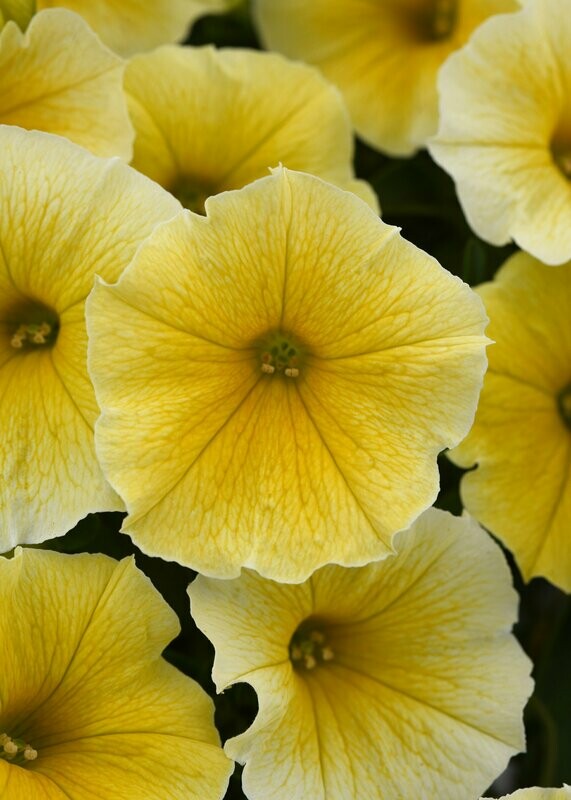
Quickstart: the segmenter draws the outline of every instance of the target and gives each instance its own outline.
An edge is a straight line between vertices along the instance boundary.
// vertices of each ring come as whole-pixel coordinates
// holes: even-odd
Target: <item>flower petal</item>
[[[62,9],[44,11],[34,16],[26,32],[22,33],[14,22],[7,23],[0,34],[0,123],[44,131],[64,136],[101,156],[119,156],[128,162],[132,153],[133,132],[122,87],[124,66],[122,61],[104,46],[81,17]]]

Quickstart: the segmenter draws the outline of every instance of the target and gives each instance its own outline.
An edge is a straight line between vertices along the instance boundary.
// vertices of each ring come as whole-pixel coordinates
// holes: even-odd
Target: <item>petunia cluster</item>
[[[561,784],[558,772],[516,784],[504,770],[527,747],[523,711],[535,688],[530,675],[540,648],[518,623],[518,587],[540,575],[566,593],[571,588],[571,0],[254,0],[249,11],[234,0],[167,0],[163,2],[0,0],[0,646],[0,796],[9,800],[390,800],[482,800],[487,793],[531,800],[564,800],[571,789],[531,787],[531,782]],[[461,266],[452,264],[434,226],[424,228],[426,250],[409,240],[408,214],[432,217],[431,207],[401,204],[405,236],[379,187],[396,185],[396,197],[408,196],[397,171],[424,164],[452,196],[449,172],[459,199],[451,227],[467,239]],[[249,718],[214,716],[209,667],[218,694],[247,683],[257,699]],[[280,53],[206,43],[208,30],[226,18]],[[447,495],[443,475],[457,467],[468,470]]]

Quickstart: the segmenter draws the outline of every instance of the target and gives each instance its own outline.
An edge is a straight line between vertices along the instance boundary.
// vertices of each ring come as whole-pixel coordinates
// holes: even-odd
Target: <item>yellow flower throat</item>
[[[569,384],[560,392],[557,399],[558,409],[565,425],[571,430],[571,384]]]
[[[52,309],[36,302],[30,301],[14,308],[8,309],[5,315],[5,319],[10,337],[10,344],[14,349],[27,351],[33,349],[51,347],[56,341],[59,330],[59,317]]]

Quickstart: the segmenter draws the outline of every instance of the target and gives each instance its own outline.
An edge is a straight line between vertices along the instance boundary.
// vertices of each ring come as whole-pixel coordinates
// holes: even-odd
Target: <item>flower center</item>
[[[292,637],[289,647],[289,652],[290,658],[294,666],[299,669],[311,670],[326,662],[332,661],[334,657],[334,653],[330,645],[328,644],[326,636],[318,626],[312,625],[302,624],[296,631]]]
[[[5,319],[10,339],[10,344],[15,350],[26,351],[42,348],[51,348],[55,343],[59,330],[59,318],[56,312],[42,304],[34,303],[28,303],[8,310]]]
[[[291,336],[277,332],[272,334],[263,342],[261,350],[261,369],[263,373],[270,375],[277,373],[281,373],[290,378],[298,378],[300,370],[300,362],[302,354],[300,346],[293,340]]]
[[[559,412],[565,425],[571,430],[571,384],[569,384],[558,395],[557,401]]]
[[[204,216],[205,214],[205,200],[217,192],[213,189],[208,187],[203,183],[195,179],[183,177],[177,181],[170,191],[179,201],[185,208]]]
[[[554,150],[553,155],[556,164],[565,177],[571,180],[571,147],[569,150],[557,152],[557,150]]]
[[[23,740],[11,738],[6,732],[0,735],[0,758],[10,762],[19,766],[23,766],[27,763],[36,759],[39,753]]]
[[[393,11],[403,22],[415,39],[425,42],[436,42],[448,38],[452,33],[457,23],[458,0],[392,0]]]

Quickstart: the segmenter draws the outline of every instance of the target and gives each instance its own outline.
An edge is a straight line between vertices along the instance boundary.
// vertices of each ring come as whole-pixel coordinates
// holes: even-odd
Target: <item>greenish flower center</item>
[[[334,659],[334,652],[327,640],[326,635],[318,625],[302,623],[292,637],[289,647],[289,655],[294,667],[303,670],[311,670]]]
[[[183,207],[201,215],[205,215],[205,203],[207,198],[217,193],[214,189],[195,179],[183,177],[177,181],[170,191],[179,201]]]
[[[565,425],[571,430],[571,384],[568,384],[559,394],[557,400],[559,412]]]
[[[452,34],[457,23],[458,9],[458,0],[392,0],[393,12],[400,17],[413,36],[423,42],[436,42],[448,38]]]
[[[23,766],[27,763],[36,759],[38,755],[37,751],[27,743],[20,739],[14,739],[5,733],[0,733],[0,758],[11,763],[19,766]]]
[[[561,151],[554,150],[553,155],[556,164],[565,177],[571,180],[571,147],[567,150]]]
[[[22,304],[8,310],[4,317],[4,322],[8,331],[11,345],[15,350],[28,351],[52,347],[55,343],[59,330],[59,318],[56,312],[42,304],[32,302]]]
[[[302,348],[290,335],[276,332],[268,336],[263,342],[261,348],[261,368],[262,372],[269,375],[273,375],[279,373],[291,378],[295,378],[299,376],[302,359]]]

